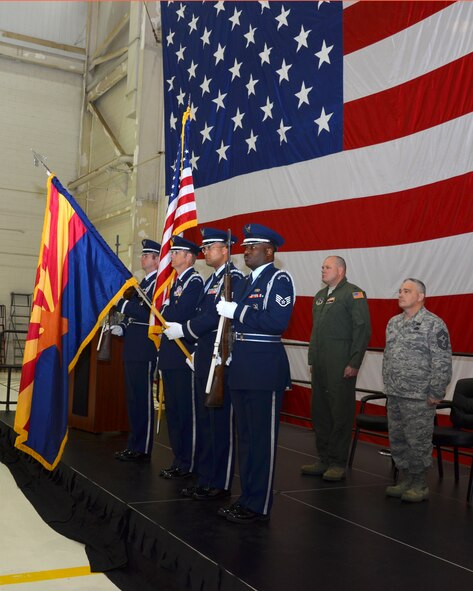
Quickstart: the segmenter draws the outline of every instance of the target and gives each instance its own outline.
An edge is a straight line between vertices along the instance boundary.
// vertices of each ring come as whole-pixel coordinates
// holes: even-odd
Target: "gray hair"
[[[419,292],[425,295],[426,293],[426,287],[424,283],[420,280],[415,278],[407,278],[403,280],[403,284],[404,283],[408,281],[413,282],[417,287]]]

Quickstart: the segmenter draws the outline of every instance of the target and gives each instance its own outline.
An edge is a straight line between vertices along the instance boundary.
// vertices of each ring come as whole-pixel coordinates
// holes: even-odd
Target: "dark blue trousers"
[[[205,390],[207,378],[194,377],[197,394],[197,416],[198,442],[198,472],[199,476],[198,485],[202,487],[225,489],[230,490],[233,479],[235,452],[234,429],[234,414],[229,391],[225,388],[224,404],[223,408],[206,408],[205,403]]]
[[[154,418],[155,414],[153,402],[153,383],[156,366],[156,362],[148,361],[125,361],[124,365],[126,382],[126,395],[128,415],[130,426],[130,430],[127,447],[132,450],[143,453],[151,453],[152,451],[154,432]]]
[[[231,400],[235,411],[237,428],[239,466],[242,492],[239,501],[243,506],[255,512],[263,514],[269,514],[272,504],[274,474],[279,426],[279,420],[283,391],[253,390],[230,390]]]
[[[196,424],[196,409],[193,376],[191,369],[186,367],[182,369],[161,369],[163,381],[167,424],[170,444],[174,455],[173,466],[187,472],[193,472],[196,468],[195,462],[197,441]]]

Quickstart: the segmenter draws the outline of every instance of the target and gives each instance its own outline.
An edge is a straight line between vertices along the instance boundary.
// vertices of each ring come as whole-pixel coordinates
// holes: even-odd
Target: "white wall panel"
[[[85,28],[88,2],[46,2],[26,1],[24,2],[0,2],[0,29],[11,32],[49,40],[58,43],[72,45],[83,48],[85,47]]]
[[[43,168],[34,168],[31,148],[48,157],[47,163],[64,184],[76,176],[82,90],[82,79],[76,75],[0,58],[0,128],[2,132],[0,153],[0,304],[10,305],[10,292],[32,292],[33,289],[44,214],[47,178]]]

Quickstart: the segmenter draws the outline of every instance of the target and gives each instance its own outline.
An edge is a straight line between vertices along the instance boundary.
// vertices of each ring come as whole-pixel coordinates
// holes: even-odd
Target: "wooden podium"
[[[69,386],[69,426],[91,432],[96,433],[111,431],[129,431],[129,426],[126,407],[124,366],[122,358],[123,340],[112,335],[109,360],[102,360],[98,358],[97,346],[100,329],[82,353],[70,377]]]

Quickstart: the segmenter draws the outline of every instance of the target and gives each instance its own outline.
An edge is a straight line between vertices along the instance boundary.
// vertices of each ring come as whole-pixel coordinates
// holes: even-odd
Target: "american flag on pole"
[[[349,279],[367,291],[373,327],[372,347],[383,347],[386,321],[398,311],[396,296],[401,281],[408,276],[420,277],[427,285],[427,307],[447,322],[455,352],[473,352],[473,255],[473,2],[291,2],[172,2],[162,6],[167,147],[178,145],[177,113],[188,100],[195,120],[191,134],[193,168],[200,223],[231,228],[237,236],[245,222],[264,223],[283,235],[287,241],[276,259],[295,278],[298,300],[286,338],[306,343],[310,335],[312,299],[320,287],[320,267],[326,255],[337,254],[346,258]],[[380,352],[368,353],[358,380],[359,387],[381,388]],[[292,374],[295,379],[308,379],[306,349],[289,346]],[[300,387],[288,399],[294,414],[307,414],[309,389]],[[459,356],[455,360],[453,381],[472,372],[473,359]]]
[[[183,233],[187,229],[197,225],[197,214],[192,171],[190,163],[189,146],[190,125],[192,116],[189,106],[182,116],[182,126],[177,148],[177,156],[173,164],[172,184],[169,193],[169,201],[163,231],[157,278],[153,301],[155,307],[159,310],[166,299],[169,288],[172,283],[175,273],[171,266],[171,258],[170,253],[172,236]],[[150,321],[149,336],[158,346],[160,329],[157,325],[155,316],[151,312]]]

